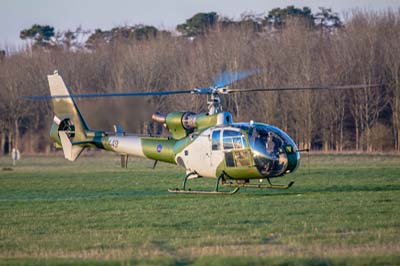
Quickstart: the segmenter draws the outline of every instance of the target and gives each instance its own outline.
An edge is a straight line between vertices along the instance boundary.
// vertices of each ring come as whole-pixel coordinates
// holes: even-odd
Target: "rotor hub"
[[[219,113],[223,111],[222,108],[222,101],[220,95],[215,91],[212,92],[214,93],[209,94],[207,101],[208,107],[208,114],[210,115]]]

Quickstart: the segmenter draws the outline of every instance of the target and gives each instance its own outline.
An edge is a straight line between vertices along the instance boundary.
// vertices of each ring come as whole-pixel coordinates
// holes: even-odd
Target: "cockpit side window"
[[[217,131],[213,131],[212,136],[212,150],[220,150],[221,148],[220,136],[221,131],[219,130],[215,130]]]
[[[240,138],[241,134],[239,131],[229,130],[224,130],[223,135],[224,138],[233,137],[237,137],[239,136]]]
[[[245,146],[245,142],[244,138],[240,132],[238,131],[228,130],[224,130],[223,133],[223,148],[226,149],[243,149]]]

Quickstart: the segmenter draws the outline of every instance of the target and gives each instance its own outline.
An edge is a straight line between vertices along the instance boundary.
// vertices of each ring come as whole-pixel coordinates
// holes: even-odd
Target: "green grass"
[[[286,191],[241,189],[238,194],[231,196],[169,194],[166,189],[180,186],[184,171],[176,166],[159,163],[156,169],[152,170],[152,162],[138,159],[130,160],[129,169],[119,169],[117,156],[81,157],[76,163],[70,163],[59,155],[52,157],[28,157],[21,160],[16,167],[12,167],[8,158],[0,158],[0,265],[221,265],[400,265],[400,172],[400,156],[380,155],[311,155],[308,160],[306,156],[299,171],[286,177],[272,180],[276,183],[287,183],[295,179],[294,187]],[[189,187],[205,189],[214,187],[213,179],[189,180]],[[14,170],[1,170],[10,167]]]

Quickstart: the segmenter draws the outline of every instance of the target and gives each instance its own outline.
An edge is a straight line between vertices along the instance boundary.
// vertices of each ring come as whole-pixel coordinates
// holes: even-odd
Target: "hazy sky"
[[[133,25],[139,23],[152,25],[169,30],[174,29],[176,25],[183,22],[196,13],[215,11],[219,14],[232,18],[239,18],[241,13],[248,11],[256,13],[263,13],[275,7],[285,7],[292,4],[297,7],[310,6],[315,13],[320,6],[330,7],[335,11],[341,13],[356,8],[368,10],[384,10],[388,8],[400,9],[400,0],[324,0],[320,1],[312,0],[295,1],[277,0],[152,0],[25,0],[0,0],[0,47],[19,45],[23,43],[19,38],[19,32],[23,29],[28,28],[35,23],[52,25],[58,31],[73,29],[80,25],[85,29],[93,30],[97,28],[110,29],[115,26],[127,24]]]

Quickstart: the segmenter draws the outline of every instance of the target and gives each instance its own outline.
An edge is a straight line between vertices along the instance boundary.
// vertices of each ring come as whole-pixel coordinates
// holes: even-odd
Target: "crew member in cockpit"
[[[266,149],[269,154],[270,154],[274,153],[275,145],[274,140],[273,142],[273,137],[272,132],[268,132],[268,134],[266,144]]]

